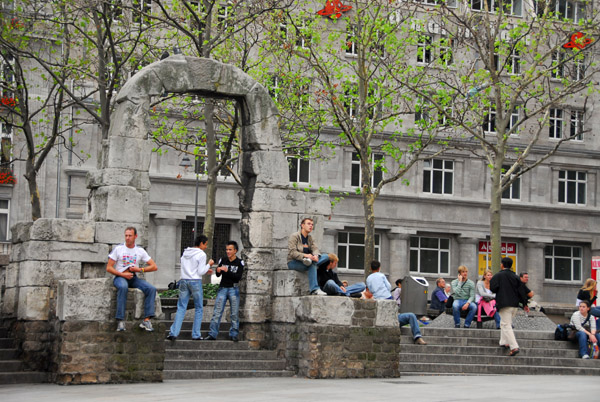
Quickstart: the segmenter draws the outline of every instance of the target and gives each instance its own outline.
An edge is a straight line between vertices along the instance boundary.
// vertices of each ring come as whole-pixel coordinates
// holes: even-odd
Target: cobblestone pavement
[[[49,384],[27,384],[0,386],[1,401],[5,402],[52,401],[68,402],[73,401],[180,401],[184,400],[248,402],[255,401],[267,402],[304,401],[384,401],[388,400],[417,401],[525,401],[529,402],[540,401],[593,400],[600,392],[600,382],[597,378],[569,376],[403,376],[402,378],[384,379],[312,380],[301,378],[258,378],[166,381],[162,383],[142,384],[61,386]]]

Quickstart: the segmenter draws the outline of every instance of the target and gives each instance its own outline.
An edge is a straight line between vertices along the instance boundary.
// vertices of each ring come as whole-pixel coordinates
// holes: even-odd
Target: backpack
[[[573,327],[569,324],[558,324],[554,335],[555,340],[564,341],[570,340],[569,337],[569,333],[572,328]]]

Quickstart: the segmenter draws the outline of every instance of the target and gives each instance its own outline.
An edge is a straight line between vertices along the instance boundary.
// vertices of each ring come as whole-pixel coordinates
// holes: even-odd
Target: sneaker
[[[455,327],[456,328],[460,328],[460,324],[455,324],[454,328]]]
[[[121,320],[117,322],[118,323],[116,331],[121,332],[125,331],[126,329],[125,322]]]
[[[413,341],[415,342],[413,343],[420,345],[427,345],[427,343],[421,338],[423,337],[419,337]]]
[[[192,338],[192,340],[197,341],[203,340],[205,339],[201,336],[197,338]]]
[[[205,340],[212,341],[216,340],[216,338],[210,335],[209,335],[205,338],[203,339]]]
[[[307,258],[303,258],[303,260],[302,261],[305,266],[311,266],[313,262],[311,259]]]
[[[140,323],[139,327],[149,332],[153,332],[154,330],[150,321],[151,320],[144,320]]]
[[[170,334],[165,338],[170,341],[174,341],[178,338],[175,336]]]
[[[229,338],[231,339],[230,340],[234,342],[238,342],[239,340],[237,336],[233,336]]]
[[[316,289],[310,292],[312,293],[309,294],[314,295],[325,296],[328,294],[324,292],[320,289]]]
[[[590,359],[590,356],[587,354],[586,354],[582,356],[582,359]]]

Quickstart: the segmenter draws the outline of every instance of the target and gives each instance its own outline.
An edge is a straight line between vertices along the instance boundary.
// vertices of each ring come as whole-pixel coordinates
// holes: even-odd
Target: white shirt
[[[128,248],[125,244],[119,244],[111,252],[108,257],[115,262],[115,269],[119,272],[125,272],[130,266],[139,267],[140,262],[147,263],[151,258],[143,248],[136,245],[132,248]]]

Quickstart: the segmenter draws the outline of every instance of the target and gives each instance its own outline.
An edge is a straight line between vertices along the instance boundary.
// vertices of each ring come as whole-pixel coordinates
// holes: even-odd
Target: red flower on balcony
[[[9,169],[8,171],[0,171],[0,184],[16,184],[17,182],[16,178]]]
[[[323,9],[318,11],[317,14],[333,19],[337,19],[341,17],[343,13],[348,11],[352,9],[352,6],[344,5],[342,4],[341,0],[328,0],[325,5]]]
[[[13,97],[3,96],[0,101],[3,106],[10,107],[15,107],[16,105],[16,99]]]
[[[567,49],[572,48],[576,48],[582,51],[585,47],[593,42],[593,38],[587,38],[584,34],[580,32],[576,32],[571,35],[570,40],[569,42],[565,43],[562,47]]]

